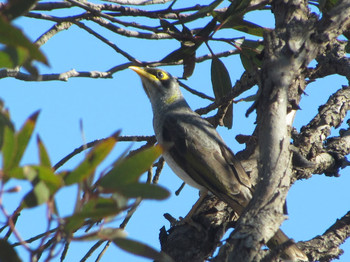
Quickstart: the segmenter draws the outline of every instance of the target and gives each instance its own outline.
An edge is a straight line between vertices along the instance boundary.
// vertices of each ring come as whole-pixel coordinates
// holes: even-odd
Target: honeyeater
[[[172,170],[187,184],[196,188],[203,192],[210,192],[231,206],[236,213],[240,215],[251,199],[253,194],[253,188],[249,177],[233,153],[212,125],[191,109],[181,93],[177,79],[165,71],[157,68],[146,68],[131,66],[129,68],[136,72],[140,76],[144,90],[151,102],[153,113],[153,126],[156,138],[159,144],[166,145],[167,150],[163,153],[163,157]],[[294,243],[284,251],[283,257],[294,261],[299,260],[308,261],[306,256]],[[289,240],[289,239],[280,229],[269,243],[275,245],[281,244]]]

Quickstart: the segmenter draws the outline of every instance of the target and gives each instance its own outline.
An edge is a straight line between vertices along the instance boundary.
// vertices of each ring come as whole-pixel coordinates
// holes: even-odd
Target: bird
[[[140,76],[143,88],[151,103],[153,114],[153,127],[157,141],[160,145],[164,145],[166,149],[162,154],[165,161],[177,176],[187,184],[199,190],[204,193],[209,192],[228,204],[238,215],[241,215],[244,209],[253,197],[254,190],[250,178],[232,151],[226,144],[217,131],[208,121],[192,110],[186,101],[180,89],[177,79],[167,72],[158,68],[131,66],[129,68],[136,72]],[[283,256],[290,260],[296,261],[297,260],[308,261],[307,255],[293,243],[284,250]],[[289,241],[289,238],[279,229],[268,245],[275,246]]]

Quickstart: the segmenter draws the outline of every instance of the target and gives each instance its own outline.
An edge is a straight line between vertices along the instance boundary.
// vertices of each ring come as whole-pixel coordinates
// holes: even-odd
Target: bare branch
[[[93,30],[82,23],[80,22],[76,22],[75,24],[82,28],[106,44],[114,49],[114,50],[122,55],[130,61],[136,63],[141,63],[140,61],[136,59],[126,52],[121,49],[116,45]]]
[[[226,231],[234,222],[237,218],[230,208],[223,202],[219,200],[213,195],[208,195],[205,199],[192,217],[193,223],[185,223],[178,226],[173,226],[167,232],[164,226],[160,232],[159,237],[161,244],[161,249],[174,259],[176,261],[204,261],[213,254],[215,250],[220,244],[220,240]]]
[[[321,20],[316,24],[316,33],[312,36],[312,40],[316,43],[321,44],[319,43],[327,44],[344,32],[350,24],[350,18],[349,14],[350,10],[350,2],[345,0],[337,2],[339,3],[329,11],[324,13]]]
[[[303,250],[307,251],[308,256],[310,259],[310,261],[330,261],[339,257],[343,252],[339,247],[346,239],[350,237],[350,211],[340,219],[337,220],[323,235],[315,237],[315,238],[305,242],[299,242],[298,244]]]
[[[106,1],[115,3],[123,5],[149,5],[158,4],[162,4],[173,1],[174,0],[137,0],[106,0]]]
[[[326,104],[320,107],[317,115],[311,120],[309,124],[301,128],[301,133],[294,137],[294,144],[307,159],[315,160],[318,165],[315,170],[310,170],[310,172],[304,173],[304,177],[310,177],[312,173],[323,173],[329,171],[335,163],[333,158],[327,151],[324,145],[324,143],[329,136],[332,128],[336,128],[340,126],[350,108],[350,86],[345,86],[330,97]],[[325,157],[324,153],[328,153],[330,157]],[[333,161],[325,160],[329,158]],[[328,162],[328,166],[324,164]],[[341,167],[339,165],[336,170]],[[347,138],[346,135],[343,139]]]
[[[74,77],[102,78],[108,79],[113,77],[111,76],[115,73],[126,69],[134,63],[129,62],[113,67],[105,72],[97,71],[83,72],[81,71],[79,72],[74,69],[66,72],[55,74],[44,74],[37,77],[19,71],[19,69],[6,69],[0,70],[0,79],[2,78],[11,77],[19,80],[28,81],[52,81],[56,80],[63,81],[68,81],[69,78]],[[184,62],[180,61],[172,63],[162,63],[158,61],[152,62],[140,62],[137,60],[135,60],[136,64],[146,66],[150,66],[154,67],[158,66],[171,65],[180,65]],[[215,56],[220,57],[226,57],[232,55],[237,54],[237,50],[231,50],[215,54]],[[196,58],[196,62],[203,62],[212,58],[212,54],[209,54]],[[219,106],[215,103],[210,105],[206,108],[201,110],[209,112],[215,109]]]
[[[69,78],[74,77],[79,77],[100,78],[111,78],[111,73],[109,72],[89,71],[91,72],[78,72],[74,69],[71,70],[63,73],[57,74],[45,74],[41,75],[38,77],[28,74],[20,72],[19,69],[2,69],[4,70],[0,70],[0,78],[11,77],[19,80],[28,81],[54,81],[52,80],[67,81]]]
[[[51,27],[51,28],[39,37],[35,42],[37,45],[41,46],[43,45],[50,39],[59,32],[63,30],[66,30],[71,27],[72,23],[70,22],[60,22]]]
[[[71,3],[67,2],[48,2],[44,3],[40,2],[36,4],[36,5],[32,10],[46,11],[50,11],[58,9],[62,9],[69,8],[73,6]]]
[[[350,84],[350,59],[346,56],[346,52],[345,50],[347,42],[339,42],[338,40],[334,40],[328,45],[325,53],[322,53],[315,59],[319,62],[316,68],[312,70],[308,70],[308,77],[312,80],[334,74],[338,74],[346,77]]]
[[[91,256],[93,252],[97,250],[105,241],[106,243],[106,240],[100,240],[96,242],[88,251],[80,261],[80,262],[84,262]]]

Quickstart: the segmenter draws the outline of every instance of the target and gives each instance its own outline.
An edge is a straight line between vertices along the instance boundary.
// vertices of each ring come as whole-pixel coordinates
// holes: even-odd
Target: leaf
[[[254,23],[245,20],[241,20],[235,23],[237,24],[232,26],[232,28],[236,30],[240,31],[253,35],[263,37],[265,31],[270,31],[270,29],[262,27]]]
[[[233,17],[243,17],[244,13],[246,12],[246,8],[249,7],[251,0],[244,0],[240,1],[232,1],[231,5],[229,6],[225,12],[223,18],[227,21],[223,21],[223,25]]]
[[[244,98],[241,98],[240,101],[249,102],[255,102],[259,96],[256,94],[252,95],[251,95]]]
[[[4,104],[2,100],[0,98],[0,151],[2,148],[2,144],[3,146],[5,127],[11,128],[10,129],[10,130],[14,131],[14,127],[12,121],[11,123],[10,116],[8,110],[4,109]]]
[[[13,167],[18,166],[28,145],[29,142],[35,127],[38,116],[40,112],[41,111],[37,111],[31,115],[26,121],[23,125],[21,129],[16,133],[16,138],[17,144],[16,151],[12,164]]]
[[[174,261],[164,253],[161,253],[157,251],[153,248],[147,245],[137,241],[131,239],[125,238],[119,238],[119,237],[113,239],[113,243],[122,249],[133,254],[148,258],[159,261]]]
[[[102,229],[95,232],[84,235],[80,237],[76,237],[73,239],[78,240],[90,241],[95,240],[107,240],[105,239],[111,240],[114,238],[122,238],[127,236],[127,232],[120,228],[102,228]]]
[[[29,58],[29,54],[27,50],[21,47],[4,47],[0,52],[0,68],[13,68],[19,65],[21,65]]]
[[[43,181],[39,181],[29,193],[27,193],[23,200],[22,205],[23,208],[29,208],[38,206],[45,203],[49,200],[50,196],[50,191]]]
[[[172,52],[165,57],[161,60],[162,63],[166,63],[178,61],[183,59],[188,56],[193,56],[194,52],[195,52],[196,48],[194,47],[195,45],[191,46],[182,46],[178,49]]]
[[[23,34],[21,30],[13,26],[0,14],[0,42],[8,47],[12,47],[14,51],[17,50],[17,54],[19,49],[21,53],[16,55],[19,57],[23,57],[23,52],[26,52],[31,60],[36,60],[45,64],[48,65],[47,59],[41,52],[38,46],[34,44]],[[0,68],[5,66],[1,64],[1,62],[5,63],[9,63],[8,62],[0,60]],[[16,61],[11,61],[16,65],[21,65],[16,63],[20,60]],[[4,59],[4,53],[1,57]]]
[[[21,262],[22,260],[20,259],[13,246],[8,242],[4,239],[0,239],[0,261],[13,262]]]
[[[3,168],[5,175],[6,175],[11,166],[12,160],[15,153],[16,141],[14,131],[10,128],[11,127],[5,126],[4,133],[4,137],[2,149],[3,164]]]
[[[189,41],[183,42],[180,48],[172,52],[161,60],[162,63],[174,62],[185,59],[186,57],[190,57],[194,55],[196,51],[201,45],[208,37],[213,30],[215,29],[216,25],[216,19],[212,19],[196,36],[193,41]]]
[[[81,182],[92,174],[95,170],[98,165],[106,158],[113,148],[117,141],[116,136],[113,135],[107,139],[102,141],[93,148],[79,166],[72,171],[67,174],[64,179],[66,185],[70,185],[76,183]]]
[[[5,172],[9,172],[10,169],[18,166],[23,156],[24,152],[27,147],[33,132],[39,112],[39,110],[29,117],[23,125],[21,129],[16,133],[8,127],[5,127],[4,138],[4,142],[2,150],[3,152],[3,167]]]
[[[345,49],[346,53],[350,53],[350,44],[348,40],[345,47]]]
[[[320,11],[323,13],[325,13],[329,11],[338,4],[339,0],[320,0],[319,3],[318,8],[319,6]]]
[[[50,159],[47,151],[39,135],[37,137],[37,144],[39,152],[39,155],[40,163],[43,167],[44,166],[51,168],[52,167]]]
[[[182,78],[186,79],[192,75],[194,71],[195,65],[195,53],[191,54],[193,55],[188,56],[183,59],[183,67],[184,69]]]
[[[63,184],[61,177],[55,175],[52,169],[47,167],[41,166],[26,166],[22,168],[16,168],[11,171],[12,177],[23,179],[24,178],[31,182],[33,186],[33,188],[24,198],[22,202],[22,207],[34,207],[42,204],[48,201],[58,190]]]
[[[24,14],[30,10],[34,5],[37,1],[38,0],[9,0],[7,4],[5,6],[2,11],[2,14],[7,17],[8,20],[11,20]]]
[[[176,40],[181,41],[180,35],[181,37],[182,35],[182,34],[175,26],[175,25],[169,22],[164,19],[160,19],[160,23],[163,29],[169,34],[176,39]]]
[[[210,5],[205,6],[195,13],[180,20],[178,23],[185,23],[196,20],[199,18],[207,16],[207,14],[213,11],[217,6],[223,2],[223,0],[215,0],[217,1],[213,1]]]
[[[244,39],[242,43],[238,44],[240,43],[237,40],[237,45],[239,44],[241,51],[240,55],[242,63],[244,67],[247,71],[255,70],[257,68],[261,68],[262,64],[262,55],[264,47],[263,43],[261,41],[257,41],[249,40]]]
[[[203,37],[205,41],[207,37],[208,38],[209,35],[213,32],[216,27],[217,23],[217,20],[214,18],[195,36],[198,37],[199,37],[203,39]],[[197,49],[199,47],[198,45]],[[202,43],[201,41],[200,43]]]
[[[117,188],[117,192],[129,198],[135,198],[140,197],[144,199],[155,199],[160,200],[168,198],[170,194],[169,191],[164,188],[157,185],[144,183],[129,183],[131,184],[121,185]]]
[[[154,161],[161,155],[162,149],[160,145],[158,145],[145,149],[129,157],[120,160],[116,164],[104,177],[102,177],[98,183],[103,189],[111,190],[120,188],[123,185],[130,183],[136,183],[141,175],[149,169]]]
[[[263,37],[264,32],[266,31],[270,31],[271,29],[266,28],[262,27],[261,26],[251,22],[245,20],[240,16],[231,16],[227,19],[225,21],[223,17],[225,13],[215,12],[214,11],[213,16],[216,18],[221,22],[220,28],[230,28],[243,32],[253,35]]]
[[[232,89],[232,86],[229,74],[225,66],[220,59],[214,56],[212,60],[211,67],[211,79],[214,93],[216,100],[222,98],[230,93]],[[231,104],[228,109],[224,118],[224,124],[228,129],[232,128],[233,110],[233,105]]]
[[[116,215],[121,212],[124,207],[119,206],[117,201],[112,198],[105,198],[99,197],[101,198],[91,199],[82,207],[82,210],[66,218],[65,219],[64,229],[67,233],[71,233],[75,231],[81,227],[86,219],[92,219],[97,221],[107,217]]]

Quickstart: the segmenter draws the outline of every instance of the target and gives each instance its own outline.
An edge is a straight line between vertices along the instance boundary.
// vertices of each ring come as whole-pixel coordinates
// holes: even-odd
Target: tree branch
[[[305,242],[299,242],[298,244],[302,249],[306,251],[311,261],[330,261],[338,258],[344,251],[338,247],[347,240],[346,239],[350,237],[350,210],[349,212],[340,219],[339,219],[322,235]]]
[[[301,154],[305,156],[308,160],[314,161],[317,165],[316,167],[305,172],[298,173],[297,178],[310,178],[313,173],[321,174],[326,172],[330,175],[330,170],[336,171],[342,166],[342,162],[337,162],[341,159],[345,159],[346,155],[350,153],[349,150],[350,145],[348,139],[348,135],[343,136],[339,142],[343,143],[343,150],[342,155],[338,155],[337,160],[334,159],[331,152],[335,150],[335,145],[331,146],[329,145],[328,150],[325,146],[324,143],[329,136],[332,128],[338,128],[345,118],[347,113],[350,109],[350,86],[345,86],[332,95],[328,100],[327,103],[320,107],[317,115],[311,120],[309,124],[301,128],[301,132],[297,135],[293,137],[295,146],[299,148]],[[337,172],[333,175],[337,175]]]

